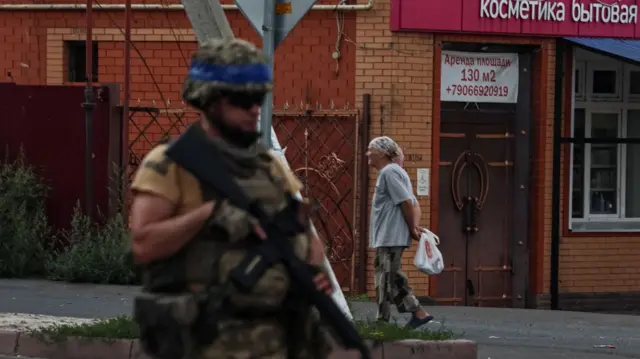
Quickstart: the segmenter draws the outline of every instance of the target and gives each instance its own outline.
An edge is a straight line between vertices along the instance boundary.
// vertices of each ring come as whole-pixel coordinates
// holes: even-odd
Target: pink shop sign
[[[397,31],[452,32],[461,33],[504,34],[555,37],[583,37],[640,38],[640,28],[638,24],[638,0],[391,0],[391,30]]]

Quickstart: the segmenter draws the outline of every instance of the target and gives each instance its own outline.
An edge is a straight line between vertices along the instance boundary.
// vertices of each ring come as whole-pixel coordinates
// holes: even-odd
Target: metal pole
[[[132,17],[131,0],[125,0],[125,23],[124,46],[124,99],[122,117],[123,124],[122,129],[122,146],[123,156],[120,172],[121,189],[122,209],[124,218],[128,218],[127,211],[127,181],[125,180],[127,173],[127,168],[128,164],[126,160],[128,156],[129,140],[128,127],[124,125],[129,121],[130,82],[131,68],[131,27]]]
[[[265,5],[263,31],[263,49],[264,53],[267,58],[270,67],[273,73],[274,64],[275,40],[275,10],[276,0],[265,0]],[[263,105],[261,109],[260,126],[260,130],[262,133],[262,140],[264,145],[271,149],[273,146],[271,139],[272,116],[273,104],[273,93],[269,92],[265,97]]]
[[[92,48],[92,0],[87,0],[86,5],[86,40],[85,44],[86,48],[85,59],[86,75],[85,102],[81,105],[85,110],[85,171],[84,175],[85,179],[85,214],[91,219],[93,219],[93,196],[92,146],[92,134],[93,110],[95,106],[94,100],[92,71],[93,67],[92,60],[93,53]]]
[[[561,123],[562,115],[563,80],[564,66],[564,45],[562,39],[557,39],[556,44],[555,93],[554,104],[555,108],[554,117],[553,145],[552,194],[551,252],[550,259],[550,308],[553,310],[559,310],[559,260],[560,238],[560,165],[562,125]]]

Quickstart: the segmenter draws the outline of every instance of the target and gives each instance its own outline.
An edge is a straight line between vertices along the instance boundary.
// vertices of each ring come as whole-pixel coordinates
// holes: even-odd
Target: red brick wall
[[[362,94],[371,94],[371,138],[384,135],[394,138],[404,150],[406,160],[404,165],[415,186],[416,168],[430,168],[433,151],[432,140],[433,111],[434,35],[419,33],[391,33],[389,24],[390,12],[390,0],[376,0],[374,11],[359,14],[356,26],[358,49],[356,56],[356,91],[360,107]],[[417,270],[413,264],[415,246],[405,251],[402,261],[403,268],[416,295],[420,296],[429,295],[429,278]],[[367,254],[367,291],[370,296],[374,296],[373,263],[375,251],[369,250]],[[429,227],[431,212],[429,197],[419,195],[418,200],[422,210],[420,225]],[[371,201],[376,178],[375,171],[370,171],[369,201]],[[417,159],[412,162],[411,155]]]
[[[349,103],[352,108],[355,101],[354,78],[355,47],[343,39],[355,36],[355,13],[344,14],[340,51],[339,72],[336,74],[336,63],[332,58],[338,34],[335,12],[329,11],[313,11],[307,14],[276,51],[275,68],[276,87],[274,92],[276,108],[283,108],[285,103],[299,105],[300,101],[320,104],[326,108],[333,102],[336,107],[342,107]],[[83,40],[85,24],[84,11],[2,11],[0,15],[0,81],[11,81],[33,84],[62,83],[67,77],[61,73],[64,63],[62,40]],[[150,71],[144,67],[136,51],[132,49],[132,93],[131,100],[145,102],[158,101],[161,97],[149,74],[151,72],[163,94],[175,104],[179,98],[179,91],[190,55],[196,45],[190,30],[190,24],[182,11],[134,11],[133,17],[134,43],[147,61]],[[124,14],[120,11],[94,11],[95,36],[99,42],[99,82],[123,82],[124,61],[122,35],[118,28],[124,28]],[[245,18],[236,10],[226,11],[236,36],[260,44],[260,38]],[[26,0],[12,0],[8,3],[26,3]],[[101,1],[100,3],[121,3],[121,1]],[[58,1],[51,3],[70,3],[75,1]],[[7,77],[8,71],[12,76],[12,80]],[[168,3],[159,0],[152,3]]]
[[[390,0],[376,0],[374,10],[358,15],[356,29],[358,49],[356,55],[356,96],[366,93],[372,94],[372,116],[371,137],[387,135],[395,139],[405,150],[405,155],[415,155],[416,161],[405,161],[405,167],[411,179],[415,182],[417,168],[431,168],[431,195],[437,195],[437,173],[433,159],[439,154],[438,144],[434,142],[434,136],[438,136],[439,122],[439,103],[433,99],[439,84],[439,64],[438,49],[440,41],[520,43],[541,45],[550,56],[538,72],[542,78],[539,91],[550,96],[538,99],[538,107],[543,108],[537,119],[540,124],[553,119],[553,102],[549,100],[553,92],[553,39],[422,33],[391,33],[390,28]],[[539,155],[546,165],[534,173],[538,178],[541,195],[550,199],[550,172],[551,160],[549,156],[551,149],[551,125],[546,124],[546,128],[538,129],[543,135],[543,150]],[[413,263],[415,246],[404,253],[402,264],[416,295],[430,295],[430,278],[417,271]],[[432,197],[420,196],[419,200],[422,210],[421,226],[428,227],[437,222],[437,203],[432,207]],[[545,202],[543,208],[545,216],[541,221],[540,238],[531,238],[535,243],[550,237],[549,224],[550,202]],[[374,252],[368,251],[367,289],[370,295],[374,295],[372,264]],[[371,171],[369,191],[371,199],[375,182],[375,173]],[[533,265],[534,269],[542,267],[543,261],[541,256]],[[548,253],[540,253],[547,258]]]
[[[536,136],[533,151],[532,176],[534,196],[531,217],[535,229],[530,239],[533,246],[531,260],[531,289],[538,294],[549,293],[550,273],[552,172],[555,75],[555,39],[541,38],[415,33],[393,33],[389,30],[390,0],[376,0],[374,10],[358,15],[356,27],[356,93],[359,107],[361,94],[371,94],[372,108],[372,136],[388,135],[397,140],[407,154],[419,155],[415,162],[407,161],[404,165],[413,181],[416,177],[416,168],[432,168],[431,194],[436,191],[437,185],[433,176],[437,175],[432,160],[438,149],[433,140],[439,118],[439,107],[433,96],[439,85],[437,49],[439,41],[520,43],[540,45],[543,56],[540,64],[536,64],[536,93],[534,98],[535,116],[534,128]],[[640,251],[639,236],[632,234],[588,235],[565,235],[561,237],[560,256],[560,293],[621,292],[637,291],[640,284],[640,262],[636,259]],[[429,278],[418,272],[413,265],[414,250],[408,250],[403,257],[403,264],[415,293],[421,295],[429,295]],[[437,202],[432,206],[431,198],[419,197],[422,210],[421,226],[430,226],[437,215]],[[370,295],[374,295],[372,265],[373,251],[368,251],[367,289]],[[566,228],[567,189],[563,186],[561,208],[562,228]],[[370,200],[375,180],[373,170],[370,174]],[[569,172],[563,162],[563,182]],[[563,105],[568,106],[565,98]]]
[[[313,10],[309,12],[286,38],[276,51],[275,70],[274,110],[281,112],[286,109],[299,112],[300,105],[328,109],[342,110],[346,107],[353,109],[355,105],[355,45],[348,40],[355,37],[355,13]],[[135,114],[134,123],[129,126],[129,140],[132,152],[141,158],[176,120],[175,112],[184,108],[180,95],[183,80],[191,54],[197,45],[184,11],[144,11],[134,10],[132,23],[131,80],[131,106],[148,106],[171,109],[170,113],[161,115],[158,122],[148,127],[150,116],[140,112]],[[85,40],[86,22],[85,11],[0,11],[0,81],[11,81],[22,84],[42,84],[57,85],[66,84],[68,77],[65,41]],[[96,11],[94,15],[93,39],[98,42],[98,83],[124,83],[124,11]],[[261,45],[260,37],[237,9],[225,12],[236,36]],[[149,0],[144,3],[179,3],[178,0]],[[30,0],[0,0],[0,5],[10,3],[26,3]],[[341,55],[338,63],[331,57],[337,45]],[[47,3],[81,3],[77,0],[54,0]],[[100,4],[113,3],[122,4],[122,0],[99,0]],[[318,1],[335,4],[338,0]],[[139,128],[145,128],[141,138]],[[78,107],[83,99],[78,98]]]
[[[347,106],[353,108],[355,104],[355,46],[346,39],[355,37],[355,13],[341,13],[339,32],[335,11],[314,11],[309,12],[291,32],[276,51],[274,105],[276,111],[299,109],[301,103],[316,107],[341,109]],[[132,18],[131,85],[130,106],[153,106],[161,109],[180,110],[185,107],[181,100],[180,92],[191,54],[198,47],[189,22],[184,11],[146,11],[134,10]],[[66,84],[68,77],[65,41],[86,39],[86,12],[82,11],[0,11],[0,80],[25,84],[42,84],[57,85]],[[124,83],[124,10],[104,11],[94,10],[93,39],[98,42],[98,83]],[[137,126],[129,125],[129,140],[133,151],[141,157],[160,139],[176,120],[175,114],[161,115],[158,122],[148,127],[150,116],[139,112],[134,118]],[[261,46],[260,38],[251,25],[236,9],[225,12],[237,37],[251,41]],[[143,3],[168,4],[178,4],[178,0],[148,0]],[[332,57],[338,38],[341,57],[337,63]],[[26,3],[30,0],[3,0],[0,4]],[[47,3],[85,3],[77,0],[56,0]],[[111,3],[122,4],[121,0],[95,2],[101,4]],[[144,137],[140,136],[139,128],[144,128]],[[178,133],[174,127],[170,134]]]

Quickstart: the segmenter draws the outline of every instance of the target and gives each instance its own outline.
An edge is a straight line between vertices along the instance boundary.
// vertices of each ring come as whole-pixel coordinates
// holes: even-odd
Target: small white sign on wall
[[[430,187],[429,168],[418,168],[417,171],[417,186],[416,191],[418,196],[428,196],[429,194]]]

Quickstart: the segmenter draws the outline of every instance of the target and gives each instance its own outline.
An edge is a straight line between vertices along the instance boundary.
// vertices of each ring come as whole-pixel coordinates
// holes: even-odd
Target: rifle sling
[[[226,198],[235,206],[249,213],[258,219],[262,227],[269,233],[269,229],[274,227],[273,223],[269,223],[267,214],[257,201],[252,201],[229,174],[229,168],[222,159],[222,155],[216,147],[210,144],[201,129],[192,125],[175,141],[171,143],[166,152],[166,156],[207,184],[213,187],[221,197]],[[246,257],[231,274],[231,278],[240,290],[249,291],[269,267],[283,257],[274,241],[263,241],[261,245],[250,248]]]
[[[303,291],[309,293],[312,301],[320,313],[334,329],[346,348],[352,348],[360,351],[362,359],[371,359],[370,351],[356,330],[329,296],[316,290],[314,282],[312,267],[295,256],[293,249],[289,242],[283,239],[287,232],[295,209],[292,197],[289,198],[290,204],[285,211],[277,214],[275,220],[270,221],[262,207],[256,202],[252,202],[244,192],[230,176],[226,175],[229,171],[218,150],[210,144],[201,130],[192,124],[167,150],[166,155],[204,182],[216,189],[219,195],[228,199],[237,207],[255,216],[267,233],[269,239],[250,249],[248,255],[230,274],[230,278],[239,289],[250,290],[263,273],[276,261],[281,260],[287,266],[291,276],[296,281]]]

